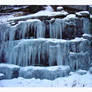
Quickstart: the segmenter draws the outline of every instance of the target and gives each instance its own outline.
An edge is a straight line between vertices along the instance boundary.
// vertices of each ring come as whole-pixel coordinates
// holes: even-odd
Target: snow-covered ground
[[[88,71],[88,73],[83,75],[79,75],[78,73],[71,73],[71,75],[66,77],[61,77],[54,80],[53,81],[44,79],[43,80],[37,79],[31,78],[33,79],[25,79],[21,77],[16,78],[12,79],[0,80],[0,87],[92,87],[92,73],[91,75]]]

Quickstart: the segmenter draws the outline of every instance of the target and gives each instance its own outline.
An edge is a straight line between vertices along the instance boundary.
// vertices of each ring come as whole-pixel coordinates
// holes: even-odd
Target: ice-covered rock
[[[79,11],[81,12],[76,12],[76,16],[79,17],[85,17],[89,18],[90,16],[89,12],[87,11]]]
[[[58,66],[44,67],[30,66],[26,67],[24,67],[20,69],[19,74],[20,77],[26,78],[30,79],[28,78],[33,78],[46,79],[53,80],[59,77],[63,77],[68,75],[70,71],[70,67],[68,66]]]
[[[92,67],[89,68],[89,73],[92,74]]]
[[[81,75],[83,75],[87,73],[87,72],[88,71],[79,69],[79,70],[75,72]]]
[[[0,55],[1,59],[3,57],[5,62],[12,64],[20,65],[21,66],[36,65],[36,64],[41,65],[41,64],[44,65],[56,65],[54,64],[60,65],[64,63],[65,64],[64,62],[68,63],[66,62],[68,62],[69,46],[68,41],[64,40],[54,39],[46,39],[41,38],[37,39],[27,39],[16,41],[11,41],[8,43],[9,42],[2,43],[0,51]],[[68,58],[63,58],[66,57]],[[9,53],[11,54],[8,54]]]
[[[43,65],[47,66],[47,65],[51,66],[56,65],[70,65],[75,71],[77,68],[74,68],[76,64],[75,65],[76,61],[77,60],[79,60],[78,66],[81,66],[79,67],[78,68],[78,69],[83,67],[87,67],[90,63],[89,52],[88,54],[89,49],[89,45],[87,39],[79,38],[77,38],[73,40],[67,40],[57,39],[53,39],[47,38],[49,39],[41,38],[38,39],[26,39],[14,41],[5,42],[0,45],[0,58],[2,58],[1,62],[5,61],[6,63],[19,65],[20,66],[39,65]],[[73,52],[74,54],[70,53]],[[76,59],[74,59],[75,57]]]
[[[70,51],[73,52],[78,52],[76,53],[81,52],[85,52],[89,50],[89,47],[90,45],[88,40],[83,38],[76,38],[71,40],[70,41]]]
[[[82,52],[78,53],[70,53],[69,60],[68,65],[69,63],[70,68],[74,71],[75,70],[81,69],[85,70],[89,68],[91,61],[90,60],[90,56],[88,52],[83,53],[85,52]]]
[[[0,73],[0,80],[4,79],[5,77],[6,76],[2,73]]]
[[[20,67],[16,65],[8,64],[0,63],[0,73],[3,73],[4,74],[6,79],[9,79],[18,77]]]
[[[20,21],[16,24],[17,23],[13,21],[13,23],[11,20],[12,24],[13,25],[8,24],[10,23],[0,24],[0,39],[1,43],[2,41],[13,40],[25,39],[36,38],[52,38],[63,39],[61,38],[66,39],[74,39],[76,37],[81,37],[83,33],[90,33],[90,20],[87,18],[77,18],[75,14],[70,14],[65,17],[66,18],[61,18],[62,14],[65,14],[66,16],[66,12],[60,13],[62,12],[56,12],[58,13],[53,13],[55,14],[50,16],[52,16],[49,20],[45,15],[45,19],[42,20],[38,19],[31,19],[24,21]],[[42,19],[42,16],[41,17]]]

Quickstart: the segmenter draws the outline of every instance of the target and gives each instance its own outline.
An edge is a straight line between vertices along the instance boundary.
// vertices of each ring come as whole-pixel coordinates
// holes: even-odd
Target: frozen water
[[[31,79],[27,79],[20,77],[9,80],[10,79],[6,80],[1,80],[0,83],[0,87],[78,87],[76,88],[81,87],[92,87],[92,80],[91,82],[92,78],[92,74],[86,73],[88,74],[80,75],[77,73],[73,73],[71,76],[63,77],[58,78],[52,81],[52,80],[43,79],[43,80],[33,78]]]
[[[38,79],[36,78],[43,79],[53,80],[59,77],[63,77],[69,75],[70,69],[70,67],[68,66],[58,66],[44,67],[39,67],[35,66],[37,67],[33,66],[28,66],[30,67],[24,67],[20,69],[19,74],[20,77],[26,78],[30,79],[28,78],[34,78]]]
[[[16,65],[8,64],[6,64],[0,63],[0,73],[2,73],[6,76],[3,78],[9,79],[18,77],[18,72],[20,67]]]

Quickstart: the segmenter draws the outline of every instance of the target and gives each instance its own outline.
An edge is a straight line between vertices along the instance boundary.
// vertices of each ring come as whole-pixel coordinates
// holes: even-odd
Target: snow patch
[[[52,81],[52,80],[43,79],[43,80],[33,78],[31,79],[25,79],[21,77],[16,78],[9,80],[1,80],[0,83],[0,87],[92,87],[92,80],[91,82],[92,78],[92,74],[86,73],[88,74],[80,75],[76,73],[73,73],[71,76],[63,77],[58,78]]]

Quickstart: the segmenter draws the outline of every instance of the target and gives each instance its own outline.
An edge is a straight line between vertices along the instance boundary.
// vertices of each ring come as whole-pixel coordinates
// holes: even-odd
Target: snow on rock
[[[6,79],[9,79],[18,77],[18,73],[20,68],[19,66],[10,64],[6,64],[0,63],[0,73],[3,73],[4,74]]]
[[[92,40],[92,35],[90,34],[83,34],[83,38],[85,39]]]
[[[68,66],[58,66],[44,67],[30,66],[26,67],[24,67],[20,69],[19,73],[19,77],[28,78],[29,79],[30,78],[43,79],[53,80],[59,77],[63,77],[69,75],[70,69],[70,67]]]
[[[25,21],[13,22],[11,20],[11,24],[7,23],[0,24],[0,41],[3,42],[1,41],[14,40],[24,39],[28,38],[26,39],[35,38],[50,38],[65,39],[74,39],[76,37],[81,37],[83,33],[89,33],[90,31],[90,22],[88,18],[81,18],[81,19],[76,17],[75,14],[70,14],[65,17],[66,18],[61,18],[61,12],[56,12],[58,13],[54,14],[55,18],[48,19],[47,17],[43,18],[42,16],[40,17],[44,19],[45,20],[35,19],[29,19]]]
[[[61,6],[59,6],[58,8],[57,6],[57,11],[61,11],[65,9]]]
[[[90,15],[88,11],[79,11],[81,12],[76,12],[76,16],[81,17],[89,17]]]
[[[36,18],[40,19],[41,17],[41,19],[44,18],[42,19],[47,18],[45,19],[50,18],[56,17],[54,18],[58,17],[62,17],[60,18],[67,16],[68,14],[68,12],[64,11],[59,12],[45,11],[41,11],[39,12],[38,12],[34,14],[24,16],[12,18],[7,20],[10,21],[15,21],[26,20]]]
[[[6,80],[1,80],[0,83],[0,87],[92,87],[92,74],[88,73],[83,75],[79,75],[78,73],[73,73],[71,76],[63,77],[56,78],[55,80],[50,80],[44,79],[42,80],[33,78],[31,79],[27,79],[20,77],[9,80],[10,79]]]
[[[4,79],[5,77],[6,76],[2,73],[0,73],[0,80]]]
[[[75,14],[70,14],[66,16],[65,19],[69,19],[67,20],[72,19],[76,19],[77,18]]]
[[[86,70],[82,70],[80,69],[75,72],[81,75],[87,74],[87,71]]]

